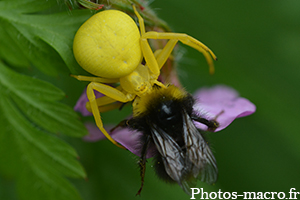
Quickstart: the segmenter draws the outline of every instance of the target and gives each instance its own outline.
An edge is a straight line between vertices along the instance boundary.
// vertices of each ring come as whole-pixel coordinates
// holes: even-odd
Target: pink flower
[[[250,115],[256,111],[256,106],[248,100],[239,96],[237,92],[232,88],[222,85],[218,85],[210,88],[202,88],[195,93],[194,98],[196,99],[196,103],[194,105],[194,112],[198,115],[207,119],[215,119],[219,123],[219,127],[214,131],[216,132],[221,130],[225,128],[233,122],[237,118],[238,118]],[[136,131],[131,130],[127,128],[118,128],[111,133],[111,137],[116,141],[121,144],[134,154],[140,156],[140,152],[142,147],[140,140],[143,133]],[[105,137],[99,129],[94,125],[96,124],[87,123],[86,126],[90,134],[84,137],[84,140],[92,142],[100,140],[105,139]],[[85,105],[88,100],[85,91],[79,99],[74,109],[80,112],[85,116],[92,114],[86,110]],[[153,157],[157,153],[154,145],[148,149],[147,154],[147,158]],[[197,127],[202,130],[207,130],[206,126],[198,122],[194,122]],[[97,93],[96,96],[99,97],[103,94]],[[106,130],[109,130],[113,127],[106,127]]]
[[[117,128],[116,130],[111,133],[110,134],[113,139],[125,147],[131,152],[138,156],[140,156],[142,147],[143,144],[139,141],[142,135],[142,133],[134,130],[130,130],[129,128]],[[91,123],[86,123],[85,125],[88,131],[89,131],[89,135],[88,135],[83,138],[85,141],[94,142],[99,140],[106,139],[106,138],[95,124]],[[150,146],[147,151],[147,158],[150,158],[157,154],[156,149],[154,146]],[[108,126],[104,128],[108,131],[115,126]]]
[[[199,114],[203,116],[204,115],[206,119],[215,119],[215,117],[219,124],[219,127],[214,131],[216,132],[221,130],[225,128],[233,122],[237,118],[238,118],[250,115],[256,111],[256,106],[247,99],[240,97],[237,91],[227,86],[223,85],[217,85],[217,86],[210,88],[205,87],[195,92],[194,98],[197,99],[196,103],[194,106],[194,111]],[[195,122],[196,126],[200,129],[204,130],[208,129],[202,124]]]
[[[86,104],[88,101],[88,99],[86,93],[86,89],[85,89],[79,98],[75,106],[74,105],[74,110],[81,113],[84,116],[90,116],[93,114],[86,109]],[[100,98],[100,97],[104,96],[104,95],[96,91],[94,91],[96,98]]]

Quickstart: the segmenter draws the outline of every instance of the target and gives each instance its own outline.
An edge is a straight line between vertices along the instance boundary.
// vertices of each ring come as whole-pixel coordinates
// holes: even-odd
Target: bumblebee
[[[133,106],[133,118],[123,121],[116,127],[126,127],[143,133],[141,140],[142,144],[141,155],[139,162],[141,178],[141,186],[137,194],[139,196],[143,188],[146,166],[146,155],[149,148],[154,145],[156,149],[157,153],[154,160],[154,166],[157,176],[168,182],[178,183],[183,190],[190,195],[190,188],[195,186],[197,179],[210,184],[216,182],[218,171],[216,161],[212,152],[208,144],[203,137],[201,133],[195,126],[194,121],[204,124],[212,131],[218,127],[218,123],[214,120],[208,120],[199,116],[193,111],[193,107],[195,100],[192,96],[184,90],[169,84],[166,88],[155,86],[150,93],[142,97],[137,97],[135,106]]]

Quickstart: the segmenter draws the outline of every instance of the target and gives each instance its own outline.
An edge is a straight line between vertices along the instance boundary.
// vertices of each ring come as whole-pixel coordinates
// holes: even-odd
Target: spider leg
[[[156,50],[153,54],[153,52],[147,40],[148,39],[141,39],[141,44],[142,52],[143,52],[146,63],[146,65],[154,75],[154,80],[157,80],[157,79],[160,74],[160,70],[163,66],[167,60],[170,56],[178,40],[172,39],[169,40],[163,49]],[[155,82],[157,85],[157,81]]]
[[[91,108],[92,113],[94,117],[96,124],[102,133],[114,144],[119,147],[124,148],[124,147],[120,145],[114,140],[111,137],[104,128],[103,125],[98,107],[97,101],[95,96],[94,91],[95,90],[117,101],[124,102],[132,101],[134,97],[134,95],[126,95],[120,91],[119,90],[107,85],[101,83],[95,82],[91,82],[87,87],[87,96],[89,100]]]
[[[83,76],[81,75],[73,75],[71,74],[70,76],[75,78],[80,81],[98,82],[105,83],[115,83],[119,82],[119,79],[110,79],[98,77]]]
[[[146,64],[154,75],[156,79],[160,74],[160,68],[152,50],[148,42],[147,38],[144,38],[142,35],[140,41],[140,42],[143,55],[145,59],[146,63]]]
[[[100,112],[104,112],[115,109],[116,108],[117,108],[123,104],[124,103],[119,102],[119,106],[118,104],[112,104],[113,103],[118,101],[110,97],[106,96],[103,96],[96,99],[96,100],[98,107],[100,111]],[[86,109],[90,112],[92,112],[90,104],[90,102],[87,102],[86,105]],[[118,87],[114,88],[115,89],[120,90],[118,91],[123,91],[121,86],[116,86]],[[116,106],[111,106],[114,105]],[[112,105],[110,105],[111,103]]]
[[[109,97],[105,96],[102,97],[100,97],[96,99],[96,100],[98,107],[99,111],[102,112],[106,112],[111,110],[120,108],[123,104],[124,103],[118,102],[115,100]],[[90,102],[87,102],[86,105],[86,109],[90,112],[92,112]]]
[[[136,15],[138,19],[139,23],[140,31],[142,36],[145,32],[145,28],[144,21],[143,19],[137,11],[135,6],[133,5],[132,5],[134,12]]]
[[[134,5],[133,4],[133,9],[138,19],[139,23],[140,30],[141,36],[141,40],[140,40],[142,52],[144,57],[146,61],[146,63],[149,68],[154,75],[155,77],[155,79],[157,79],[160,73],[160,68],[155,57],[153,52],[147,40],[147,38],[143,38],[143,36],[145,33],[145,28],[144,21],[140,14],[137,11]]]
[[[140,14],[137,11],[134,5],[133,4],[133,9],[137,17],[138,17],[140,30],[141,36],[141,47],[146,63],[147,66],[154,75],[154,79],[157,80],[157,79],[160,74],[160,70],[165,63],[169,57],[172,51],[178,40],[176,39],[177,40],[170,39],[166,45],[162,50],[158,50],[161,51],[155,55],[154,54],[148,42],[147,38],[144,38],[145,32],[145,28],[144,21]],[[155,83],[161,86],[164,85],[156,81]]]
[[[120,109],[124,104],[125,103],[117,102],[116,103],[110,104],[103,106],[99,106],[98,108],[100,113],[101,112],[105,112],[116,109]]]
[[[147,62],[146,55],[149,55],[149,48],[151,49],[150,45],[149,45],[147,40],[150,39],[167,39],[181,41],[182,43],[187,45],[197,50],[202,53],[205,57],[209,65],[210,73],[213,74],[214,70],[213,59],[216,60],[217,58],[213,52],[205,45],[201,42],[190,36],[186,34],[178,33],[174,33],[156,32],[150,31],[152,32],[147,32],[141,36],[141,46],[146,62]],[[152,59],[154,58],[149,57],[149,62],[151,62],[146,64],[156,66],[154,65]]]
[[[170,39],[163,49],[159,50],[156,50],[154,53],[156,59],[158,64],[159,69],[161,69],[166,62],[167,60],[170,56],[175,46],[178,41],[179,40],[171,39]]]
[[[106,106],[106,105],[116,102],[116,100],[112,98],[107,96],[102,96],[104,97],[100,97],[96,99],[96,100],[98,107]]]

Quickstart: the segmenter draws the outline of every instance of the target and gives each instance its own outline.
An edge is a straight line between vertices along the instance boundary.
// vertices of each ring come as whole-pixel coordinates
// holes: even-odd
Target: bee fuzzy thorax
[[[133,105],[133,116],[135,117],[149,114],[151,108],[152,108],[158,104],[163,103],[161,102],[181,100],[189,96],[191,96],[183,89],[178,89],[180,88],[173,86],[175,85],[168,85],[166,88],[155,86],[153,88],[149,93],[143,96],[136,99]]]

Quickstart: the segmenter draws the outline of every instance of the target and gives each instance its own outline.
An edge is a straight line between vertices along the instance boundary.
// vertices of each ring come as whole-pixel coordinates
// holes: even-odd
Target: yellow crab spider
[[[150,92],[154,84],[163,87],[167,87],[157,80],[160,74],[160,70],[170,55],[177,42],[179,41],[203,53],[210,67],[211,74],[214,70],[212,58],[217,59],[212,51],[201,42],[188,35],[181,33],[145,31],[144,21],[133,5],[133,9],[139,21],[140,31],[134,20],[128,15],[123,12],[115,10],[108,10],[97,13],[89,19],[80,27],[75,36],[73,45],[73,49],[75,58],[81,67],[97,77],[71,75],[81,81],[90,81],[87,87],[87,96],[89,100],[87,107],[92,113],[95,119],[96,124],[105,136],[114,144],[120,147],[125,148],[114,141],[104,128],[100,115],[100,111],[113,109],[112,103],[117,102],[129,102],[134,100],[133,105],[133,110],[140,97]],[[169,40],[163,49],[153,52],[148,42],[148,39],[167,39]],[[106,96],[97,99],[95,98],[94,89]],[[119,83],[119,87],[112,87],[106,83]],[[146,65],[141,64],[144,57]]]

